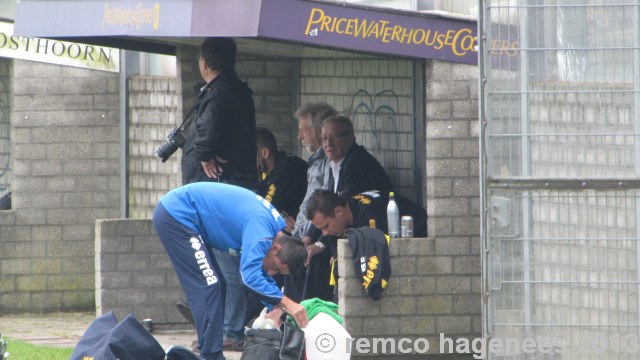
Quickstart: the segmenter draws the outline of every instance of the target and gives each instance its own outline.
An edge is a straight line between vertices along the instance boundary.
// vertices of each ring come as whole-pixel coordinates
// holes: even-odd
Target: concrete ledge
[[[119,319],[132,312],[138,319],[151,318],[157,325],[187,325],[186,320],[176,311],[175,304],[185,298],[169,259],[162,244],[157,237],[151,220],[114,219],[116,220],[96,220],[95,258],[96,270],[96,315],[101,315],[113,310]]]
[[[388,347],[385,354],[373,354],[373,348],[361,353],[355,347],[357,339],[366,339],[366,343],[374,344],[376,339],[394,339],[397,344],[401,338],[410,339],[409,348],[426,338],[430,346],[425,355],[437,357],[444,356],[448,359],[459,359],[472,358],[471,355],[457,354],[442,354],[440,350],[440,333],[454,340],[462,338],[474,339],[481,336],[481,303],[480,290],[475,284],[480,282],[480,266],[460,275],[457,265],[462,258],[469,259],[470,255],[443,255],[435,250],[436,239],[431,238],[391,239],[390,249],[392,274],[380,300],[374,301],[365,293],[360,280],[356,276],[352,260],[353,255],[346,239],[339,239],[338,244],[338,270],[340,275],[338,293],[339,310],[345,321],[345,326],[354,340],[352,344],[352,356],[381,356],[407,359],[414,358],[424,358],[425,354],[420,354],[414,350],[407,354],[395,351]]]

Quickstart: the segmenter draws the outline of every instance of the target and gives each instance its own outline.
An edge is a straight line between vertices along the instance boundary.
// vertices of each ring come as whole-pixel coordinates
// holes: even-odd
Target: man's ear
[[[281,248],[281,244],[278,242],[274,242],[276,241],[272,242],[272,247],[271,245],[270,251],[272,250],[279,251]]]
[[[339,218],[343,216],[344,212],[344,207],[338,206],[336,208],[335,206],[333,213],[334,211],[334,217]]]
[[[262,147],[259,152],[262,159],[267,159],[269,156],[269,149],[265,147]]]

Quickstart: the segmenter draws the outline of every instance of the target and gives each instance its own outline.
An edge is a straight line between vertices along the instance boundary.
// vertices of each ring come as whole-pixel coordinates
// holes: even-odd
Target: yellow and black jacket
[[[388,242],[382,230],[365,227],[347,229],[345,233],[347,237],[353,253],[353,261],[355,272],[358,275],[364,289],[372,299],[377,300],[381,297],[383,289],[386,287],[391,274],[391,267]]]

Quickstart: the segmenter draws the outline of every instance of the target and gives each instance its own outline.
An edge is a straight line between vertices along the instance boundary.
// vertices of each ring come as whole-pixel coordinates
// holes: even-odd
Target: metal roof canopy
[[[477,65],[477,28],[475,20],[449,16],[358,6],[350,4],[300,0],[60,0],[23,0],[17,3],[14,32],[15,36],[54,38],[133,50],[165,54],[175,54],[175,47],[182,44],[199,45],[205,36],[226,36],[239,38],[239,51],[258,54],[297,57],[322,57],[334,55],[344,56],[350,52],[447,61]]]

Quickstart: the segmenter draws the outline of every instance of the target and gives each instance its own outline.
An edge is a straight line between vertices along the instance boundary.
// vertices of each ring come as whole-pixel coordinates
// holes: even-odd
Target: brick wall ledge
[[[355,275],[352,252],[345,238],[338,241],[338,270],[340,274],[338,296],[339,310],[345,321],[345,327],[353,339],[352,356],[380,356],[406,359],[415,358],[424,358],[425,354],[420,353],[427,341],[430,349],[425,353],[431,357],[453,359],[473,358],[469,354],[440,354],[440,333],[454,341],[461,338],[473,339],[481,336],[481,311],[479,255],[451,254],[451,249],[438,245],[434,238],[400,238],[391,240],[390,247],[392,274],[381,298],[377,301],[370,298],[364,291],[360,281]],[[374,339],[393,339],[398,343],[402,338],[409,339],[404,348],[412,349],[414,344],[417,349],[408,354],[391,350],[389,343],[385,354],[381,354],[382,348],[377,348],[378,354],[373,353]],[[372,346],[363,352],[354,347],[358,339]],[[478,266],[468,266],[470,258],[479,260],[470,262]]]

